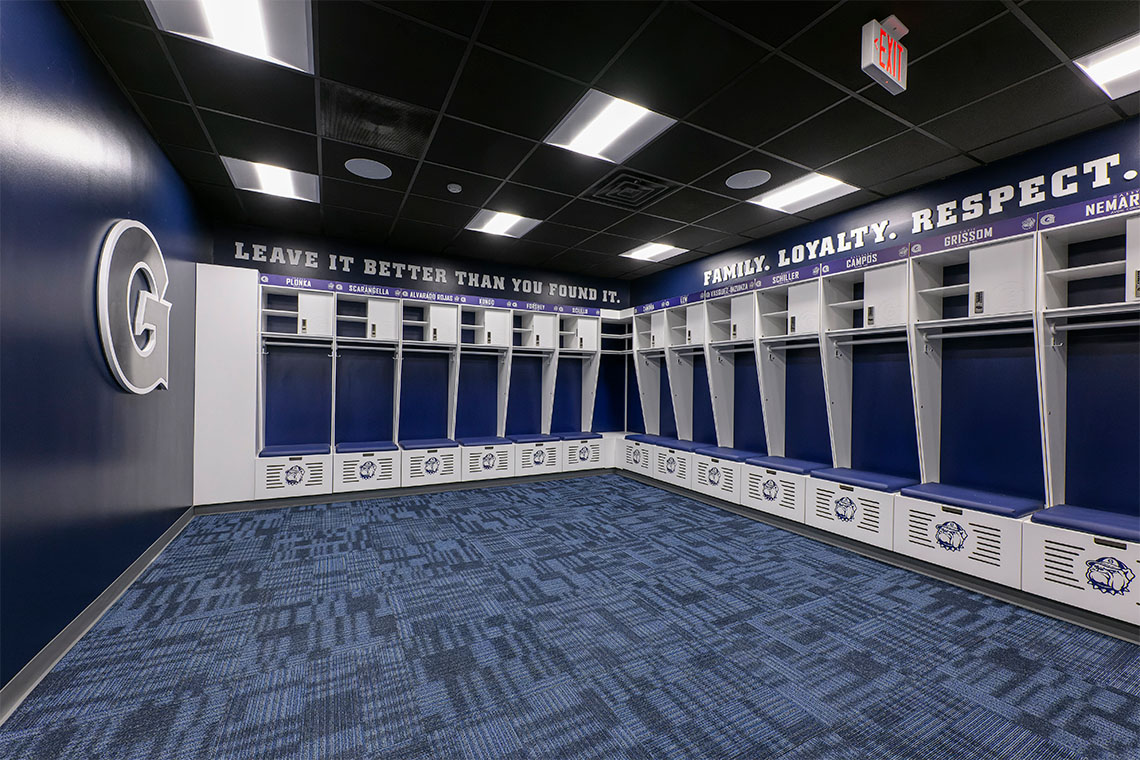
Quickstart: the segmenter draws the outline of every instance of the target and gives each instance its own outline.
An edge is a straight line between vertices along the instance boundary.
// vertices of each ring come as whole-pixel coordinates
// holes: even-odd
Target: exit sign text
[[[907,90],[907,50],[899,40],[907,30],[892,17],[883,23],[873,20],[865,24],[862,29],[862,44],[861,69],[893,95]]]

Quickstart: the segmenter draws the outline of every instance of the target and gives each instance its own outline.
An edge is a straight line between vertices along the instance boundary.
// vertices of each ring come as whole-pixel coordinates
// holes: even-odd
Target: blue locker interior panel
[[[460,361],[458,399],[456,414],[456,438],[496,436],[496,419],[498,404],[498,378],[499,358],[493,355],[471,354],[462,354]]]
[[[395,361],[393,353],[370,351],[354,351],[342,346],[338,351],[336,382],[336,442],[392,441],[395,379]]]
[[[706,443],[712,446],[717,446],[715,422],[713,414],[706,362],[704,355],[695,355],[693,359],[693,416],[692,425],[694,441]]]
[[[625,431],[626,382],[626,358],[618,355],[602,355],[600,359],[599,374],[592,428],[594,432]]]
[[[582,404],[583,364],[580,358],[571,357],[559,359],[557,367],[551,433],[579,432],[582,428]]]
[[[675,438],[677,434],[677,429],[667,369],[661,365],[660,372],[660,435]]]
[[[634,363],[635,359],[631,356],[626,358],[626,373],[627,383],[626,406],[627,416],[626,429],[631,432],[645,433],[644,416],[639,393],[638,380]]]
[[[1065,333],[1068,345],[1066,504],[1129,514],[1140,514],[1140,331],[1128,328]]]
[[[832,461],[820,351],[814,349],[791,350],[786,352],[786,413],[785,456],[830,464]]]
[[[506,425],[506,435],[540,433],[541,422],[542,358],[534,356],[514,356],[512,363]]]
[[[404,352],[401,386],[399,439],[406,440],[444,438],[447,434],[449,360],[448,355],[411,352]]]
[[[331,436],[332,390],[332,361],[329,356],[332,347],[308,348],[272,346],[265,358],[265,403],[264,418],[266,446],[280,445],[329,444]]]
[[[750,351],[734,354],[734,399],[733,403],[734,447],[763,454],[767,454],[760,394],[757,372],[755,354]]]
[[[919,479],[919,463],[910,370],[906,342],[854,347],[853,356],[852,449],[852,468]]]
[[[1032,335],[1015,335],[944,340],[942,361],[941,482],[948,484],[1044,500],[1044,475],[1035,359]]]

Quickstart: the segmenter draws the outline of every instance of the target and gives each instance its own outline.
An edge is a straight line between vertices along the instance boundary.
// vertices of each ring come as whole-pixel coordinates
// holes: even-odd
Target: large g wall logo
[[[97,311],[103,350],[112,375],[124,389],[137,394],[146,394],[158,387],[168,388],[171,302],[165,300],[169,279],[164,260],[156,240],[146,226],[134,220],[121,220],[113,225],[104,242],[100,256],[97,280]]]

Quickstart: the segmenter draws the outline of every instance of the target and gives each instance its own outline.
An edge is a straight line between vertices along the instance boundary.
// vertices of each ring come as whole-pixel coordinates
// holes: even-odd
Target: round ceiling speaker
[[[345,168],[353,174],[363,178],[375,180],[383,180],[392,177],[392,170],[386,165],[380,162],[374,160],[362,158],[353,158],[345,162]]]
[[[732,189],[749,189],[757,187],[764,184],[770,180],[771,176],[770,172],[760,169],[755,169],[738,172],[730,176],[725,182],[726,186]]]

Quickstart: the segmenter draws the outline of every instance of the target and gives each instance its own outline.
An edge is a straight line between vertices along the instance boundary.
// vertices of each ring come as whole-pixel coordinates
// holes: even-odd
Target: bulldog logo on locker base
[[[773,479],[766,479],[762,485],[762,494],[764,499],[770,501],[775,501],[779,495],[779,484]]]
[[[361,463],[358,470],[358,474],[361,480],[369,480],[375,477],[376,471],[376,464],[371,460],[366,460]]]
[[[589,459],[590,450],[588,446],[581,446],[578,451],[578,458],[580,462],[587,462]]]
[[[120,220],[113,225],[105,238],[100,254],[97,276],[97,316],[104,355],[114,378],[125,390],[137,394],[146,394],[159,387],[168,388],[169,379],[170,302],[165,300],[169,278],[163,257],[155,238],[146,226],[134,220]]]
[[[634,448],[631,453],[632,460],[635,465],[639,465],[641,458],[641,450],[637,448]]]
[[[493,452],[488,452],[483,455],[482,460],[482,465],[484,470],[490,470],[494,468],[495,462],[495,456]]]
[[[671,475],[676,473],[676,469],[677,464],[675,457],[669,456],[666,460],[665,466],[667,473]]]
[[[721,473],[719,468],[713,465],[708,472],[708,481],[710,485],[715,486],[719,484],[721,477]]]
[[[299,485],[304,481],[306,473],[305,469],[299,465],[293,465],[285,471],[284,476],[285,483],[290,486]]]
[[[431,456],[424,461],[424,470],[426,474],[431,475],[437,474],[440,468],[440,459],[436,456]]]
[[[544,462],[545,458],[545,451],[541,448],[537,448],[533,451],[532,460],[533,464],[537,466],[541,466]]]
[[[1086,561],[1086,579],[1091,587],[1103,593],[1113,595],[1122,595],[1127,592],[1134,577],[1133,571],[1121,561],[1113,557],[1103,557],[1098,559]]]
[[[849,522],[854,521],[857,510],[857,506],[855,501],[849,497],[840,497],[834,501],[834,511],[836,516],[840,521]]]
[[[938,545],[945,550],[958,552],[963,549],[965,542],[968,537],[968,533],[957,523],[953,521],[949,521],[936,526],[935,539]]]

